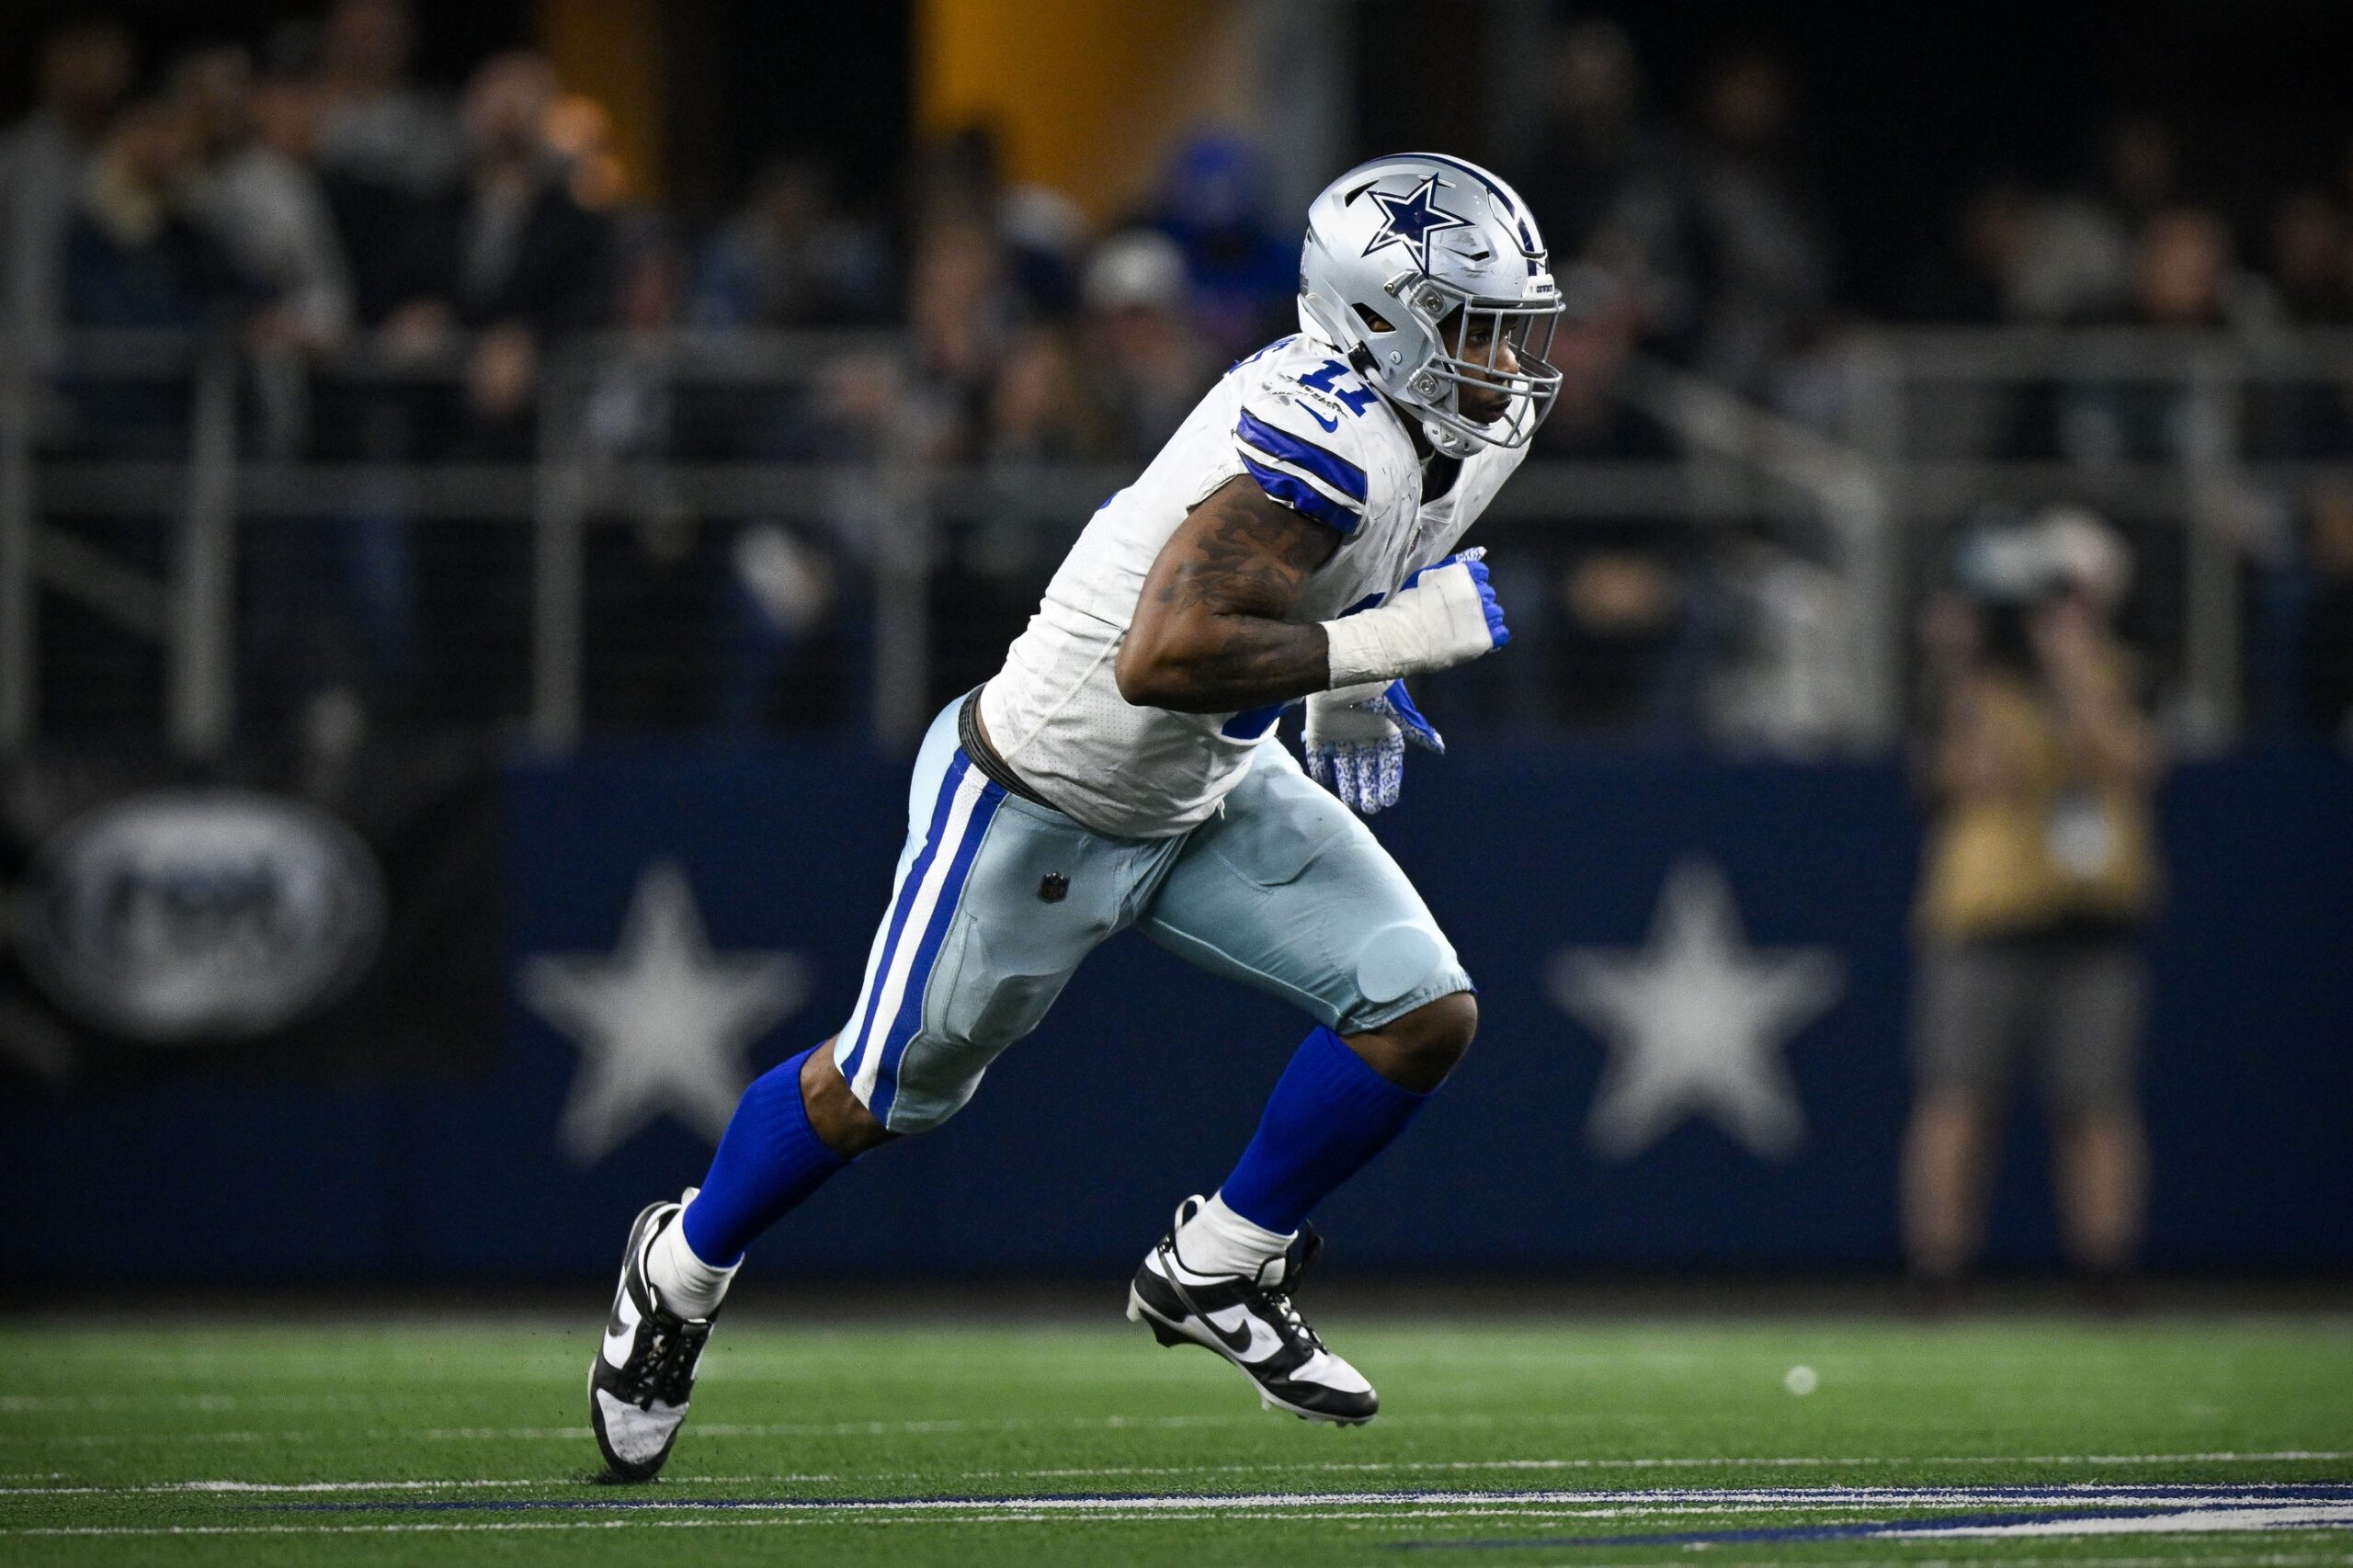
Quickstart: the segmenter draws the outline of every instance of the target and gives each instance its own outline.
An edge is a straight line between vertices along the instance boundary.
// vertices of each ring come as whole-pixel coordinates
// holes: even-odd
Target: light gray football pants
[[[1036,1028],[1081,961],[1102,941],[1131,925],[1195,965],[1289,1000],[1335,1032],[1353,1034],[1382,1026],[1440,996],[1472,988],[1453,949],[1402,869],[1353,812],[1308,778],[1271,733],[1217,814],[1175,837],[1142,839],[1104,835],[989,780],[957,743],[959,700],[941,711],[929,729],[913,770],[907,831],[890,907],[874,937],[858,1005],[835,1040],[835,1061],[857,1096],[887,1129],[906,1133],[938,1126],[967,1103],[997,1053]]]

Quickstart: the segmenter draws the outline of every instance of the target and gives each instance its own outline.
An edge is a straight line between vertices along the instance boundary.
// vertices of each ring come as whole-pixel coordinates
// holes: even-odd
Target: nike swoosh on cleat
[[[613,1319],[603,1337],[602,1356],[608,1364],[618,1369],[626,1365],[639,1318],[633,1304],[624,1293],[616,1303]]]
[[[1245,1355],[1252,1346],[1255,1337],[1246,1331],[1229,1331],[1211,1317],[1204,1316],[1199,1319],[1224,1346],[1238,1356]]]
[[[1230,1329],[1218,1322],[1216,1315],[1203,1314],[1202,1320],[1223,1345],[1244,1362],[1255,1362],[1263,1359],[1279,1347],[1280,1341],[1266,1325],[1241,1307],[1228,1310],[1239,1318],[1241,1326]]]

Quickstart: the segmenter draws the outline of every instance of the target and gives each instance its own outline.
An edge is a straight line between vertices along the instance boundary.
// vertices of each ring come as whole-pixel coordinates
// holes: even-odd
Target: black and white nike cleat
[[[644,1260],[651,1243],[666,1225],[676,1223],[684,1204],[665,1199],[648,1206],[636,1219],[630,1233],[620,1284],[588,1383],[591,1427],[613,1480],[634,1483],[654,1479],[665,1462],[687,1415],[697,1366],[711,1331],[712,1318],[683,1319],[662,1307],[644,1275]]]
[[[1178,1209],[1176,1221],[1139,1267],[1131,1284],[1127,1316],[1148,1326],[1165,1347],[1195,1343],[1221,1354],[1253,1381],[1266,1407],[1280,1408],[1311,1421],[1353,1426],[1370,1422],[1378,1412],[1378,1393],[1352,1366],[1329,1351],[1295,1307],[1291,1295],[1322,1244],[1313,1228],[1304,1228],[1288,1254],[1267,1264],[1256,1276],[1203,1274],[1187,1267],[1176,1253],[1176,1229],[1201,1200],[1195,1197]]]

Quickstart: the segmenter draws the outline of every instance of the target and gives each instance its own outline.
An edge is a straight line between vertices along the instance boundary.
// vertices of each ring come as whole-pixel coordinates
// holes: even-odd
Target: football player
[[[745,1092],[700,1187],[647,1207],[635,1220],[590,1391],[591,1424],[613,1475],[640,1481],[661,1469],[684,1422],[699,1356],[746,1246],[853,1158],[952,1117],[1000,1051],[1035,1028],[1085,956],[1129,925],[1205,969],[1292,1001],[1316,1023],[1279,1079],[1254,1138],[1211,1195],[1187,1199],[1133,1276],[1127,1312],[1165,1345],[1199,1344],[1233,1363],[1267,1403],[1314,1420],[1360,1425],[1377,1413],[1376,1391],[1302,1317],[1292,1294],[1319,1244],[1306,1216],[1403,1131],[1471,1045],[1476,1017],[1469,976],[1409,881],[1358,819],[1397,801],[1405,744],[1444,749],[1402,682],[1487,654],[1509,635],[1479,552],[1456,546],[1521,460],[1560,383],[1545,358],[1560,303],[1536,222],[1504,182],[1450,156],[1406,153],[1349,170],[1312,203],[1301,262],[1299,330],[1232,368],[1139,478],[1096,513],[996,676],[937,717],[914,765],[907,837],[856,1007],[837,1034],[764,1075]],[[1280,712],[1303,701],[1305,773],[1274,736]]]

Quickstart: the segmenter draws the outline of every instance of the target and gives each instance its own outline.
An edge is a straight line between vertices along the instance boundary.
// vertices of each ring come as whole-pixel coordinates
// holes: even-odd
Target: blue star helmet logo
[[[1412,252],[1421,271],[1429,272],[1428,242],[1431,233],[1452,228],[1472,226],[1470,220],[1437,206],[1435,194],[1438,176],[1431,174],[1410,194],[1397,198],[1374,189],[1370,198],[1382,210],[1383,224],[1372,236],[1362,254],[1368,256],[1390,244],[1404,244]]]

